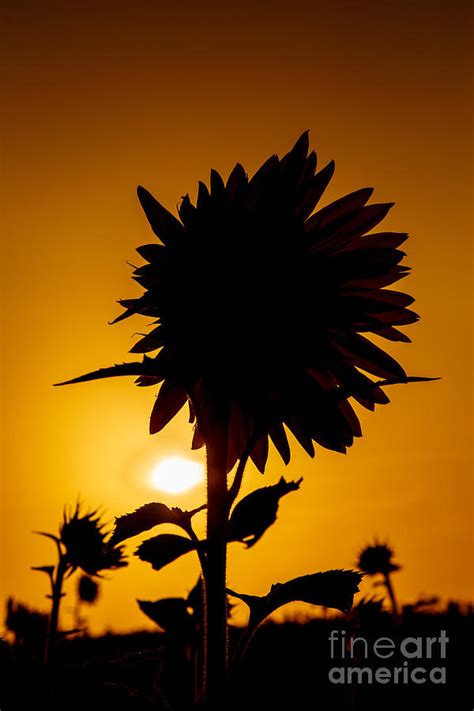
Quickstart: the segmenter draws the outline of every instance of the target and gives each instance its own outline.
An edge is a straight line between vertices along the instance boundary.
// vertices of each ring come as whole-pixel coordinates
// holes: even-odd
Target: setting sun
[[[169,457],[159,462],[153,469],[151,476],[151,485],[158,490],[169,493],[181,493],[189,490],[196,486],[203,481],[204,475],[203,467],[200,463],[180,457]]]

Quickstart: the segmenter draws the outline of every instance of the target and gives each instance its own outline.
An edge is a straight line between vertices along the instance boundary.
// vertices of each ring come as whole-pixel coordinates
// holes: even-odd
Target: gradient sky
[[[127,358],[133,332],[143,330],[143,319],[107,326],[120,310],[114,301],[139,293],[125,259],[137,264],[136,246],[154,240],[134,194],[137,183],[144,184],[170,209],[215,167],[226,177],[237,160],[251,173],[273,152],[285,153],[306,128],[322,165],[334,157],[337,169],[325,201],[364,186],[376,187],[375,200],[397,202],[383,227],[412,234],[405,247],[414,273],[402,286],[416,297],[421,323],[406,329],[414,344],[388,344],[412,375],[443,376],[439,382],[390,388],[391,405],[361,414],[364,435],[345,456],[319,449],[312,461],[296,446],[288,469],[272,453],[264,479],[250,467],[245,489],[275,482],[281,475],[305,478],[301,490],[283,500],[278,522],[251,551],[230,546],[228,584],[239,591],[262,594],[275,582],[309,572],[353,565],[359,548],[376,535],[391,542],[403,567],[395,581],[401,601],[414,601],[419,595],[468,600],[472,591],[472,337],[472,223],[470,203],[472,183],[470,2],[396,1],[325,2],[190,2],[15,0],[6,7],[4,99],[3,243],[2,592],[46,610],[46,581],[29,567],[54,562],[53,544],[32,534],[33,529],[56,531],[65,503],[74,503],[78,495],[90,506],[102,505],[110,519],[153,499],[184,507],[201,504],[204,489],[173,497],[155,494],[146,482],[153,462],[172,453],[187,456],[192,435],[183,413],[160,435],[148,436],[148,420],[154,394],[123,379],[55,389],[51,383]],[[189,555],[158,574],[136,559],[104,585],[102,600],[91,615],[93,629],[127,629],[148,624],[133,600],[186,594],[197,577],[197,563]],[[70,585],[62,620],[68,626],[73,599]]]

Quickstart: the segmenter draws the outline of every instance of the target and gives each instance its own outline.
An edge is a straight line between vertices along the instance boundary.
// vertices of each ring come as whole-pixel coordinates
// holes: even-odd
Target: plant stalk
[[[45,664],[50,665],[54,662],[57,643],[57,639],[59,616],[61,598],[63,597],[62,588],[65,574],[67,571],[67,564],[61,555],[56,570],[56,575],[52,582],[52,604],[45,649]]]
[[[390,574],[386,573],[384,576],[384,581],[391,603],[393,615],[396,617],[398,616],[398,608],[396,600],[395,594],[391,580]]]
[[[210,711],[222,711],[225,707],[225,702],[227,679],[227,606],[226,583],[226,553],[227,549],[226,532],[228,517],[227,492],[227,424],[224,418],[215,422],[207,439],[207,494],[208,498],[207,521],[207,544],[206,619],[205,643],[206,647],[205,694],[205,707]]]

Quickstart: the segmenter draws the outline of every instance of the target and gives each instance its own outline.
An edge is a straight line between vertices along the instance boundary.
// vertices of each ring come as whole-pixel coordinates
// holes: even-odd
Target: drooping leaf
[[[155,601],[136,600],[141,611],[166,632],[173,634],[188,634],[192,631],[193,625],[193,619],[192,615],[188,610],[188,602],[183,598],[166,598]]]
[[[110,544],[115,544],[140,534],[160,524],[173,524],[179,526],[188,531],[191,518],[197,513],[207,507],[204,505],[191,511],[184,511],[177,507],[170,508],[162,503],[157,503],[153,502],[144,505],[133,512],[116,518],[114,531],[110,540]]]
[[[301,477],[298,481],[288,482],[282,477],[277,484],[259,489],[251,493],[239,501],[232,512],[228,525],[228,541],[239,541],[245,543],[248,548],[254,545],[268,528],[276,521],[280,498],[292,491],[299,489],[302,479]]]
[[[288,603],[298,601],[331,608],[345,612],[349,611],[352,606],[354,596],[358,591],[358,587],[363,575],[355,571],[339,570],[332,570],[299,577],[284,583],[278,583],[272,586],[269,593],[264,596],[259,596],[240,594],[228,589],[228,593],[244,601],[250,608],[249,630],[254,629],[269,615],[280,607]]]
[[[196,544],[189,539],[173,534],[161,534],[143,542],[138,548],[135,554],[141,561],[149,562],[154,570],[159,570],[168,564],[186,553],[196,549]]]

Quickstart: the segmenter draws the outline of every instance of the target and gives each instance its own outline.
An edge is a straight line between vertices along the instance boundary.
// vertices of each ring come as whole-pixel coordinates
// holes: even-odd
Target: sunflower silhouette
[[[70,570],[70,574],[80,567],[87,575],[99,576],[101,571],[123,567],[127,565],[124,555],[124,546],[114,546],[108,545],[107,535],[104,531],[105,525],[100,519],[97,511],[82,513],[79,503],[70,515],[65,512],[63,522],[60,528],[60,541],[65,548],[64,558]]]
[[[398,248],[408,238],[406,233],[383,232],[367,235],[386,215],[393,203],[367,204],[374,190],[365,187],[341,198],[313,213],[332,177],[334,161],[318,172],[315,152],[308,153],[307,131],[282,159],[273,154],[249,180],[241,164],[236,165],[225,184],[218,172],[211,170],[210,190],[200,181],[196,206],[187,195],[181,201],[178,220],[145,189],[138,187],[138,197],[153,231],[162,243],[147,244],[136,249],[146,264],[135,269],[133,279],[145,289],[140,297],[118,301],[126,309],[114,322],[138,313],[153,320],[153,328],[132,347],[131,352],[145,354],[142,362],[114,365],[67,382],[77,382],[119,375],[137,375],[137,386],[162,384],[151,414],[150,432],[159,432],[188,400],[195,427],[193,447],[199,447],[207,440],[206,427],[216,412],[227,422],[228,470],[248,451],[260,470],[265,470],[269,435],[286,464],[291,456],[284,424],[312,457],[315,443],[343,453],[361,433],[360,423],[348,399],[352,397],[369,410],[389,400],[380,385],[410,381],[401,365],[366,336],[375,335],[394,342],[411,340],[397,328],[415,322],[419,316],[408,308],[415,299],[404,293],[384,288],[407,276],[410,267],[400,265],[405,254]],[[383,379],[377,383],[369,375]]]
[[[367,546],[361,550],[358,560],[356,564],[361,571],[371,576],[381,575],[392,605],[392,610],[394,614],[398,614],[398,608],[391,578],[392,573],[400,570],[400,566],[393,561],[394,552],[393,550],[387,543],[375,541],[373,544]]]
[[[36,533],[54,541],[57,551],[57,561],[55,565],[36,566],[31,569],[48,575],[51,587],[51,608],[48,633],[45,648],[45,662],[50,663],[55,655],[58,639],[58,628],[61,599],[64,595],[63,588],[65,580],[75,573],[78,568],[88,575],[82,577],[81,582],[85,579],[90,582],[82,582],[82,591],[88,584],[90,597],[94,581],[86,577],[91,576],[101,577],[101,572],[121,568],[127,566],[124,546],[110,544],[110,536],[104,531],[106,527],[97,510],[83,512],[79,502],[70,512],[65,508],[62,521],[59,527],[59,536],[48,532],[36,531]]]
[[[178,207],[179,219],[170,213],[145,188],[138,187],[138,197],[153,231],[160,241],[137,248],[145,263],[134,270],[133,278],[144,290],[140,296],[119,301],[124,310],[114,323],[137,313],[153,322],[130,351],[143,355],[142,360],[101,369],[68,381],[72,383],[124,375],[136,376],[137,386],[161,386],[150,416],[150,433],[158,432],[188,403],[194,428],[193,447],[207,446],[207,492],[205,678],[205,696],[209,709],[224,708],[227,655],[226,538],[230,507],[237,496],[249,455],[261,472],[265,471],[270,438],[286,464],[291,459],[286,427],[310,456],[314,456],[314,444],[343,453],[362,432],[350,398],[371,410],[389,401],[381,386],[425,378],[408,377],[400,364],[369,338],[374,335],[393,342],[410,340],[398,329],[419,319],[409,308],[414,298],[387,288],[408,274],[409,268],[400,264],[406,254],[398,249],[408,235],[390,232],[367,234],[383,220],[393,203],[368,204],[373,188],[360,189],[314,212],[335,171],[333,161],[318,171],[316,153],[310,152],[307,131],[281,160],[273,154],[249,180],[243,167],[237,163],[225,183],[217,171],[211,169],[210,188],[200,181],[195,205],[186,194]],[[229,489],[227,475],[238,459],[239,463]]]

